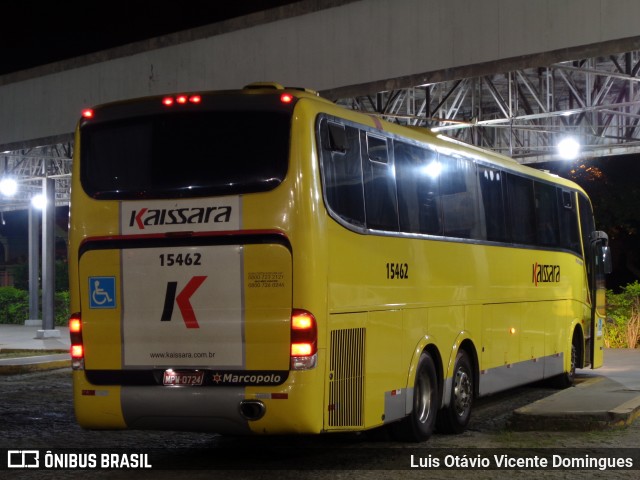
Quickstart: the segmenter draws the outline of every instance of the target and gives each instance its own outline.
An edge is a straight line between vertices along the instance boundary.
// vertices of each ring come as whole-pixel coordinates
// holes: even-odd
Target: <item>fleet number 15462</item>
[[[176,265],[183,266],[197,266],[201,265],[201,253],[191,253],[181,254],[183,253],[176,254],[171,253],[167,254],[159,254],[160,266],[172,266]]]
[[[408,272],[409,268],[407,263],[386,263],[386,269],[387,279],[408,279],[409,277]]]

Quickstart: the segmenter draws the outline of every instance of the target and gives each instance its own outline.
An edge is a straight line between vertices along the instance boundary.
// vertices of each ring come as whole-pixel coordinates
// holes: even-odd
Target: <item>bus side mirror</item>
[[[591,239],[594,248],[596,271],[603,274],[610,274],[612,271],[612,262],[610,249],[608,245],[608,237],[606,233],[601,231],[592,232]]]
[[[603,271],[604,274],[609,274],[613,271],[612,262],[610,248],[608,245],[603,245],[601,248],[601,256]]]

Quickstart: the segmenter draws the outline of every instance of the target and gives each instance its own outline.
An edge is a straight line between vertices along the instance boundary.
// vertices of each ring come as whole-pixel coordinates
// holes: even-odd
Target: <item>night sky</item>
[[[212,23],[293,2],[293,0],[234,0],[230,1],[210,0],[193,1],[139,0],[114,0],[107,2],[83,1],[46,2],[29,0],[21,0],[3,3],[3,21],[0,30],[0,75],[70,58],[121,45]]]

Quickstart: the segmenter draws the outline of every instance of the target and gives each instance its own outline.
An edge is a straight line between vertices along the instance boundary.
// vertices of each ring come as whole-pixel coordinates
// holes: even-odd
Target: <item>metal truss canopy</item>
[[[640,152],[640,51],[635,50],[623,53],[556,63],[542,67],[517,69],[512,71],[459,78],[360,95],[334,99],[340,105],[375,115],[400,124],[425,127],[446,134],[464,142],[511,156],[522,164],[560,160],[555,148],[563,137],[572,136],[582,145],[580,159]],[[56,178],[56,205],[66,205],[69,201],[71,168],[73,144],[69,142],[35,148],[1,153],[0,178],[12,176],[19,184],[19,193],[11,198],[0,198],[0,211],[28,208],[31,197],[42,191],[43,178]]]
[[[530,163],[559,160],[556,150],[559,140],[567,136],[575,137],[582,146],[581,158],[626,154],[640,151],[640,92],[638,72],[640,68],[640,51],[558,63],[538,68],[526,68],[505,72],[420,85],[368,95],[337,99],[337,103],[351,108],[380,116],[388,120],[402,124],[426,127],[453,137],[461,141],[508,155],[522,163]]]
[[[47,178],[55,178],[55,200],[57,206],[68,205],[70,196],[72,155],[73,147],[72,142],[8,152],[4,152],[0,154],[1,165],[0,178],[13,178],[18,184],[18,192],[11,197],[0,196],[0,211],[8,211],[28,208],[32,198],[36,195],[43,193],[43,181]]]

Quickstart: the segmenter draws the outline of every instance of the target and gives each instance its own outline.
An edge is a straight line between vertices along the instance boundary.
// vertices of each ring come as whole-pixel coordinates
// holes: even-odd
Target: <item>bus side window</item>
[[[560,213],[559,219],[560,227],[560,240],[563,248],[567,248],[576,253],[581,254],[581,250],[578,223],[577,212],[574,198],[575,194],[572,192],[563,190],[559,188],[557,190]]]
[[[439,159],[441,165],[440,184],[441,203],[443,212],[444,226],[444,236],[460,238],[486,239],[486,229],[484,225],[484,219],[480,219],[480,199],[475,164],[467,159],[440,154]]]
[[[533,180],[512,174],[507,174],[507,179],[508,203],[510,210],[511,240],[516,243],[531,245],[536,244],[535,213],[535,206],[533,186]]]
[[[392,164],[390,166],[387,139],[364,133],[363,138],[366,144],[367,155],[362,157],[362,163],[365,199],[366,220],[367,228],[398,232],[398,219],[396,193],[396,185]]]
[[[590,237],[591,233],[595,231],[595,224],[592,207],[588,199],[583,194],[579,194],[578,198],[579,200],[579,212],[584,253],[585,259],[589,259],[592,253],[591,250],[591,241]],[[587,261],[587,267],[589,270],[591,266],[591,262]]]
[[[442,231],[441,224],[441,207],[439,203],[439,181],[440,165],[435,151],[406,143],[394,141],[394,158],[398,196],[398,205],[400,226],[401,232],[441,235]]]
[[[503,242],[508,240],[506,226],[506,211],[504,189],[504,172],[493,168],[480,165],[478,168],[478,176],[482,196],[481,211],[485,218],[486,232],[486,240]]]
[[[346,129],[344,125],[329,122],[327,123],[328,129],[328,149],[333,152],[346,153],[348,146],[347,142]]]
[[[365,219],[360,148],[359,129],[327,121],[321,124],[323,180],[327,205],[332,211],[349,223],[359,226],[364,226]]]
[[[538,231],[537,244],[543,246],[555,246],[559,245],[558,205],[557,200],[556,187],[542,182],[534,182],[536,213],[537,233]]]

